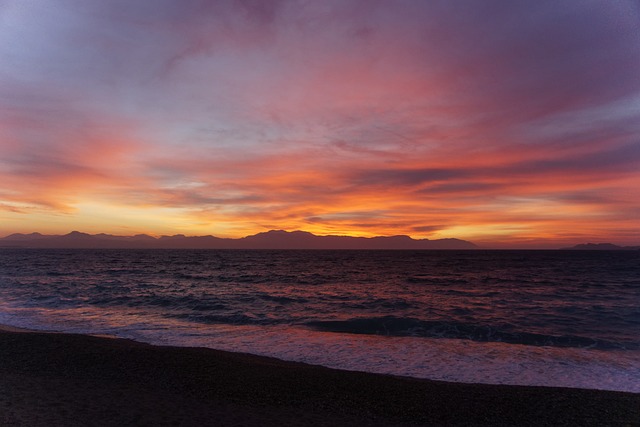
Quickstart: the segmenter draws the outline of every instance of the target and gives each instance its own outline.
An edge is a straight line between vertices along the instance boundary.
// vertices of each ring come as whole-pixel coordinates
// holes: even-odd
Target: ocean
[[[0,323],[32,329],[114,336],[163,345],[196,346],[256,354],[338,368],[449,381],[589,388],[640,392],[640,251],[514,251],[198,250],[96,250],[0,249]]]

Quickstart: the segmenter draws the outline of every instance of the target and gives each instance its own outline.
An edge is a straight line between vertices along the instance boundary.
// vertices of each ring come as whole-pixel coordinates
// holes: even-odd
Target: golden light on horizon
[[[147,6],[113,13],[109,5],[72,9],[60,6],[60,23],[26,3],[0,30],[0,54],[5,59],[0,80],[0,234],[41,231],[60,234],[79,229],[86,232],[209,235],[241,237],[270,229],[304,230],[319,234],[366,236],[403,234],[418,238],[459,238],[499,244],[519,241],[546,246],[597,240],[631,245],[639,243],[640,155],[637,124],[640,119],[640,31],[621,2],[608,6],[605,15],[597,5],[566,6],[567,14],[545,5],[512,6],[510,22],[475,11],[482,19],[468,19],[428,3],[372,4],[366,14],[351,14],[349,2],[326,5],[328,15],[307,4],[282,3],[274,12],[279,19],[256,22],[231,17],[261,15],[250,4],[218,4],[223,14],[170,3],[155,6],[159,15],[141,13]],[[557,16],[555,20],[531,19],[530,16]],[[213,34],[211,28],[235,29]]]

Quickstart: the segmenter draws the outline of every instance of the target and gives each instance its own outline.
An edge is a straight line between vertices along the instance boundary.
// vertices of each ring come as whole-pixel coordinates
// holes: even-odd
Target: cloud
[[[427,183],[445,181],[457,178],[463,177],[469,173],[465,170],[427,168],[423,169],[378,169],[368,170],[357,174],[354,180],[357,185],[379,185],[388,187],[405,186],[415,186]]]
[[[28,213],[28,209],[27,209],[13,205],[8,204],[4,203],[0,203],[0,210],[7,211],[15,213],[22,214]]]
[[[417,232],[422,233],[430,233],[438,231],[445,227],[441,226],[443,225],[434,225],[430,226],[414,226],[412,229]]]
[[[340,0],[320,2],[276,1],[124,1],[90,2],[66,0],[54,7],[36,2],[5,1],[0,12],[0,180],[0,202],[5,206],[32,206],[74,217],[82,204],[110,205],[114,210],[165,209],[179,212],[182,221],[208,225],[247,234],[267,225],[324,232],[376,234],[413,232],[445,237],[458,232],[490,240],[513,235],[550,236],[569,225],[584,235],[591,229],[618,236],[617,227],[628,231],[636,213],[630,200],[637,195],[640,121],[640,9],[635,2],[441,2]],[[6,211],[28,223],[30,209]]]
[[[0,124],[5,130],[2,135],[3,156],[0,160],[0,175],[5,186],[11,190],[3,196],[10,201],[31,203],[69,212],[73,203],[83,194],[94,193],[102,187],[118,188],[136,173],[127,176],[134,162],[131,157],[144,145],[134,137],[132,121],[115,117],[98,117],[96,112],[85,111],[69,105],[68,98],[42,93],[37,98],[40,102],[32,102],[28,96],[21,98],[22,102],[12,102],[12,97],[4,98],[4,113],[0,119]]]
[[[578,174],[583,174],[592,180],[594,176],[618,175],[638,172],[640,168],[640,143],[633,143],[589,153],[581,154],[569,157],[529,160],[522,161],[509,167],[508,172],[515,174],[534,174],[542,175],[550,173],[568,175],[574,177]]]

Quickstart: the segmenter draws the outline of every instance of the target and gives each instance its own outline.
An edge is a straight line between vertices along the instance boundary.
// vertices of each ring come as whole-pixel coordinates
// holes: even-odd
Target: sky
[[[259,0],[0,0],[0,237],[17,231],[62,234],[77,230],[91,233],[171,235],[176,234],[240,237],[272,229],[304,230],[319,234],[365,236],[406,234],[416,238],[462,238],[486,247],[544,248],[589,242],[610,242],[625,245],[640,245],[640,3],[636,1],[579,1]]]

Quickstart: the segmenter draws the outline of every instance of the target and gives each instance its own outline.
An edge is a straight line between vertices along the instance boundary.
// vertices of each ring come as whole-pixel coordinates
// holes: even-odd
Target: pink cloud
[[[19,40],[19,45],[0,42],[0,53],[8,59],[0,79],[0,207],[29,222],[29,207],[72,215],[78,205],[91,200],[121,209],[174,209],[202,224],[232,224],[237,233],[271,226],[348,233],[446,233],[461,229],[481,239],[532,242],[536,239],[568,238],[564,230],[572,226],[581,237],[590,234],[619,236],[633,229],[639,162],[640,48],[637,9],[623,2],[605,6],[597,2],[574,5],[465,3],[463,8],[445,3],[347,1],[309,2],[271,1],[69,3],[47,14],[34,10],[28,26],[25,13],[12,12],[0,40]]]

